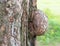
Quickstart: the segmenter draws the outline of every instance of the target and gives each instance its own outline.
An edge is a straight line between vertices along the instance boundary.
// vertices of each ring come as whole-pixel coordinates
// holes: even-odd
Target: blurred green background
[[[49,22],[48,31],[44,34],[46,35],[38,36],[37,37],[37,46],[60,46],[60,0],[37,0],[37,8],[41,10],[46,13],[46,14],[48,17],[48,24]]]

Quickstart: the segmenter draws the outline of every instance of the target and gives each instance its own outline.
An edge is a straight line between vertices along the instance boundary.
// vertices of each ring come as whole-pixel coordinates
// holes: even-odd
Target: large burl
[[[48,25],[48,20],[46,15],[40,10],[36,10],[33,14],[32,12],[33,15],[32,20],[33,21],[29,22],[29,29],[32,36],[39,36],[45,33],[46,30]]]

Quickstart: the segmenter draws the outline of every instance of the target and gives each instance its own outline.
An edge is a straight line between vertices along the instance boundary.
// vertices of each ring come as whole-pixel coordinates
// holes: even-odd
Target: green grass
[[[37,0],[37,8],[44,11],[45,13],[48,17],[48,22],[49,24],[47,32],[46,31],[45,35],[41,36],[37,36],[37,41],[39,42],[39,46],[60,46],[59,42],[60,44],[60,2],[59,4],[60,0]]]

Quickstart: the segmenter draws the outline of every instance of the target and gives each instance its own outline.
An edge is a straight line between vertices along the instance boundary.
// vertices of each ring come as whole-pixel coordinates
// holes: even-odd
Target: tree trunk
[[[37,0],[29,0],[29,19],[28,26],[30,26],[30,23],[33,22],[33,18],[36,10],[37,10]],[[29,36],[30,46],[35,46],[36,36],[34,33],[35,32],[32,32],[35,30],[31,29],[33,27],[29,27]],[[30,33],[31,32],[33,33]],[[32,30],[33,30],[33,31],[32,31]]]
[[[0,0],[0,46],[29,46],[28,43],[28,18],[29,10],[28,12],[29,8],[29,0]]]
[[[20,38],[20,34],[21,36],[20,32],[21,28],[20,30],[21,26],[21,20],[22,12],[20,11],[22,11],[21,7],[21,3],[20,2],[22,1],[18,0],[7,0],[9,1],[5,0],[4,1],[2,0],[1,3],[1,5],[0,10],[1,8],[0,12],[1,10],[1,15],[0,15],[2,18],[0,21],[1,21],[0,30],[1,36],[2,34],[2,38],[0,37],[2,40],[0,42],[1,42],[1,46],[20,46],[21,43]],[[2,7],[2,5],[3,5],[3,6]],[[4,14],[3,15],[3,13],[4,13]],[[1,33],[1,32],[2,32],[3,33]]]

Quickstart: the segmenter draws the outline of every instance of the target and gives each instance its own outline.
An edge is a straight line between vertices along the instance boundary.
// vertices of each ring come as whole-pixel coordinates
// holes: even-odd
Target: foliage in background
[[[44,10],[44,11],[48,17],[48,23],[49,23],[48,27],[47,31],[48,30],[45,34],[46,35],[40,36],[37,37],[37,39],[38,43],[39,42],[41,46],[58,46],[56,44],[60,43],[60,15],[55,15],[55,14],[51,12],[51,10],[47,8],[47,9]]]
[[[37,39],[38,43],[39,41],[39,46],[60,46],[59,42],[60,44],[60,0],[37,0],[37,8],[45,12],[48,17],[48,24],[49,22],[48,31],[44,34],[46,35],[38,36]]]

